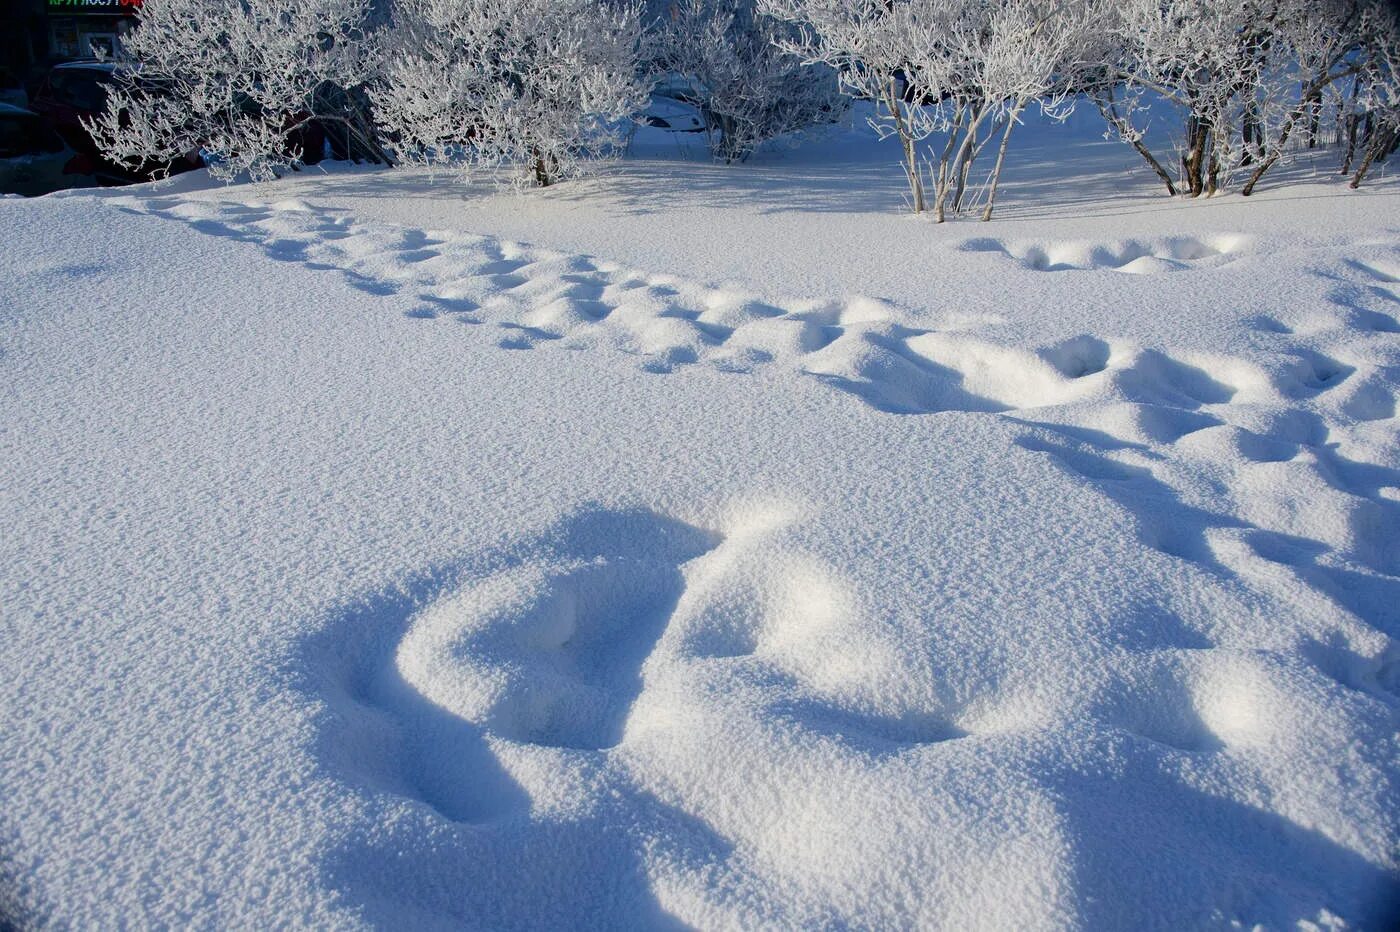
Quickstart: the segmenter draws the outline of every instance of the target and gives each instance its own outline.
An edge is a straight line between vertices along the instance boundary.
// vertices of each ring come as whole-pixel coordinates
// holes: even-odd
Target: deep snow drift
[[[526,927],[972,926],[985,928],[1384,925],[1396,885],[1400,598],[1400,197],[1388,183],[1354,195],[1304,178],[1261,197],[1188,204],[1157,199],[1123,147],[1095,141],[1070,133],[1088,168],[1051,208],[1020,201],[1067,137],[1029,137],[999,223],[934,225],[902,217],[890,152],[831,139],[731,169],[666,157],[669,140],[587,183],[524,197],[371,172],[311,173],[260,187],[133,189],[0,203],[0,529],[4,638],[0,646],[0,910],[24,923]]]

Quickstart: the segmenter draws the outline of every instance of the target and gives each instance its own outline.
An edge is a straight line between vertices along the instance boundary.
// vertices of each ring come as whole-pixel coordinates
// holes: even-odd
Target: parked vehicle
[[[28,110],[0,102],[0,193],[35,196],[66,188],[95,185],[98,181],[93,176],[79,174],[83,167],[75,161],[79,158],[72,148],[38,115]]]
[[[708,93],[707,89],[683,75],[676,72],[668,72],[659,79],[653,88],[653,94],[698,106],[702,103]]]
[[[39,83],[30,94],[30,109],[44,118],[74,151],[97,154],[96,149],[82,122],[84,118],[93,119],[103,111],[106,101],[106,89],[111,84],[114,66],[110,63],[94,62],[75,62],[56,65]]]
[[[702,132],[706,127],[705,118],[701,110],[693,104],[658,93],[652,93],[648,105],[634,118],[639,124],[674,132]]]
[[[114,81],[114,66],[111,62],[83,61],[57,64],[30,92],[31,110],[43,118],[77,155],[69,171],[94,175],[104,184],[126,184],[168,174],[177,174],[199,167],[202,163],[198,153],[193,152],[168,164],[142,166],[135,171],[112,162],[103,156],[84,125],[84,121],[95,119],[106,107],[107,91]]]

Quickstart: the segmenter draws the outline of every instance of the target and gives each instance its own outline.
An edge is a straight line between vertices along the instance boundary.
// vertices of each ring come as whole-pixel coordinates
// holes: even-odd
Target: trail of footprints
[[[610,263],[468,234],[426,232],[354,220],[344,213],[286,200],[272,205],[124,198],[127,209],[185,221],[201,232],[256,243],[272,258],[344,274],[352,286],[376,295],[411,295],[418,303],[407,316],[491,328],[496,344],[505,349],[615,347],[636,355],[643,370],[664,374],[695,363],[733,372],[748,372],[770,363],[790,365],[895,414],[951,410],[998,411],[1062,405],[1115,388],[1130,400],[1161,401],[1183,408],[1226,402],[1248,381],[1270,380],[1277,392],[1290,396],[1340,384],[1355,368],[1310,352],[1300,352],[1291,372],[1263,373],[1239,361],[1223,360],[1225,379],[1207,365],[1193,364],[1083,336],[1031,353],[962,334],[906,326],[907,315],[889,301],[861,296],[838,301],[789,300],[774,304],[736,288],[713,288],[667,276],[645,274]],[[974,238],[962,246],[967,251],[999,251],[1041,269],[1114,269],[1160,252],[1181,263],[1226,258],[1240,248],[1241,237],[1216,236],[1208,241],[1174,236],[1155,246],[1135,241],[1099,246],[1069,244],[1044,262],[1030,261],[1052,248]],[[1394,415],[1390,387],[1372,384],[1354,416],[1380,418]],[[1400,323],[1385,313],[1370,311],[1361,329],[1400,333]],[[1378,283],[1394,281],[1386,272],[1355,262],[1357,270]],[[1292,332],[1275,320],[1259,320],[1260,331]]]
[[[1384,342],[1395,340],[1400,262],[1352,261],[1333,292],[1334,307],[1292,324],[1264,316],[1253,321],[1261,343],[1278,345],[1252,359],[1173,356],[1084,335],[1033,351],[997,344],[964,332],[913,328],[898,307],[878,299],[768,302],[739,289],[717,288],[482,236],[401,229],[294,202],[262,205],[153,199],[125,201],[127,209],[180,220],[204,233],[255,243],[273,258],[344,274],[351,285],[374,295],[411,295],[416,303],[407,313],[432,325],[484,327],[502,350],[614,348],[635,355],[642,370],[663,375],[694,364],[736,374],[787,365],[894,415],[966,410],[999,413],[1026,426],[1017,442],[1119,503],[1135,518],[1143,543],[1296,604],[1317,600],[1339,604],[1363,621],[1349,643],[1392,658],[1378,665],[1357,660],[1354,650],[1325,648],[1327,673],[1350,686],[1395,702],[1395,656],[1395,626],[1376,628],[1400,598],[1400,471],[1393,469],[1398,352],[1391,343],[1364,358],[1301,347],[1289,337],[1358,330]],[[664,629],[688,612],[712,615],[685,635],[714,657],[756,649],[728,615],[696,602],[678,567],[695,558],[723,559],[720,539],[666,518],[594,515],[583,522],[618,521],[615,552],[600,552],[576,526],[527,562],[447,597],[416,620],[400,651],[401,675],[432,702],[506,739],[566,748],[604,749],[617,743],[641,688],[641,666]],[[971,239],[963,250],[1002,253],[1034,270],[1108,269],[1145,274],[1228,262],[1242,238],[1178,239],[1038,247]],[[871,734],[906,734],[908,727],[890,720],[864,729]],[[940,740],[958,732],[940,722],[926,731]],[[448,798],[444,812],[465,806]]]

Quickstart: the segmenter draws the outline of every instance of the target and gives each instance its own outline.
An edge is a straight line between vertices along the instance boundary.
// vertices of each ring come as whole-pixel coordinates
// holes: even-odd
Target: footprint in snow
[[[717,536],[652,512],[591,510],[574,517],[525,547],[526,552],[486,575],[468,577],[430,603],[414,618],[393,660],[404,681],[433,703],[495,736],[525,743],[576,749],[603,749],[619,744],[630,706],[641,689],[641,668],[685,589],[680,566],[715,547]]]

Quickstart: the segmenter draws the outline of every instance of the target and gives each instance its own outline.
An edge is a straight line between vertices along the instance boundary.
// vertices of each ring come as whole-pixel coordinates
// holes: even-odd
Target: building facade
[[[39,70],[53,62],[113,55],[119,48],[122,36],[134,26],[141,0],[5,0],[0,6],[0,88],[22,85]]]
[[[0,87],[18,85],[47,57],[48,37],[47,31],[46,0],[9,0],[0,5]]]
[[[122,37],[133,25],[142,0],[47,0],[48,54],[51,59],[68,59],[112,56],[118,49]]]

